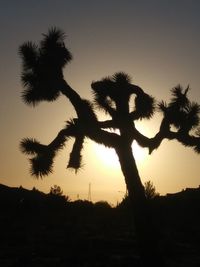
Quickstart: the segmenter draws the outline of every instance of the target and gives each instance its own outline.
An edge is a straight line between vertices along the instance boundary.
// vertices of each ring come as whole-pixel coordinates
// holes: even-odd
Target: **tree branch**
[[[59,149],[63,148],[65,142],[67,138],[71,137],[76,135],[76,133],[74,125],[70,125],[66,128],[61,130],[55,138],[48,146],[48,148],[49,148],[55,151]]]
[[[185,134],[183,134],[179,132],[175,133],[173,133],[174,137],[174,139],[175,139],[181,143],[185,146],[195,147],[195,151],[199,153],[200,151],[200,137],[198,137],[191,135],[187,133]]]
[[[78,118],[86,118],[84,119],[90,118],[91,120],[91,118],[95,121],[97,121],[96,115],[95,114],[89,101],[87,101],[81,98],[79,94],[71,87],[70,87],[68,83],[63,79],[61,82],[60,86],[60,90],[64,96],[65,95],[67,97],[75,109],[75,110],[77,114]]]
[[[176,140],[175,139],[185,146],[192,147],[194,147],[195,151],[199,153],[200,153],[200,137],[193,136],[188,133],[184,133],[180,131],[175,132],[170,130],[170,125],[167,119],[165,118],[164,118],[161,123],[160,129],[158,133],[152,138],[149,138],[143,135],[136,129],[135,129],[133,134],[135,139],[138,143],[140,145],[143,147],[148,147],[149,149],[149,154],[151,154],[153,150],[157,149],[161,143],[164,139],[172,140]]]
[[[104,121],[98,121],[98,124],[99,128],[104,129],[112,129],[110,128],[114,129],[117,129],[118,128],[117,123],[113,120],[108,120]]]
[[[86,134],[87,138],[88,137],[92,140],[99,144],[102,144],[107,147],[114,148],[116,147],[120,140],[120,136],[118,134],[109,132],[101,129],[99,128],[92,128],[94,129],[90,129]]]
[[[164,117],[161,123],[159,132],[152,138],[149,138],[143,135],[135,128],[134,131],[133,135],[135,140],[137,141],[140,146],[149,148],[149,153],[150,155],[153,151],[154,150],[158,148],[163,140],[164,139],[166,138],[171,140],[174,139],[175,139],[174,133],[170,131],[170,128],[169,121],[165,118]]]
[[[75,169],[76,173],[81,167],[82,156],[81,154],[82,148],[83,150],[84,136],[81,134],[76,136],[74,144],[72,150],[70,154],[69,161],[67,167],[67,168],[71,168]]]

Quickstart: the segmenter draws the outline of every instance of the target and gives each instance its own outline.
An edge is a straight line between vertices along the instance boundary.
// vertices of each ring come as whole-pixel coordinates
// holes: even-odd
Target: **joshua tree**
[[[73,168],[77,171],[81,166],[83,144],[86,138],[110,148],[114,148],[118,156],[122,172],[124,176],[134,216],[136,232],[142,260],[144,266],[163,266],[158,256],[156,248],[156,239],[154,233],[151,228],[151,220],[145,195],[145,191],[139,175],[131,146],[134,140],[142,147],[149,149],[149,154],[160,146],[163,139],[175,140],[179,141],[183,145],[192,147],[196,152],[200,153],[200,131],[194,129],[198,129],[200,106],[196,103],[190,101],[187,96],[189,88],[188,87],[184,90],[181,86],[177,86],[171,90],[172,96],[170,103],[161,102],[156,105],[154,98],[143,91],[139,86],[132,84],[129,76],[122,72],[116,73],[111,77],[104,78],[91,84],[93,95],[93,103],[82,98],[65,80],[63,74],[63,69],[72,59],[72,55],[65,46],[64,42],[65,36],[63,32],[53,27],[46,35],[43,35],[43,40],[37,45],[31,42],[27,42],[20,46],[19,53],[23,61],[22,74],[22,82],[25,89],[22,94],[22,99],[26,104],[35,106],[41,101],[54,101],[61,95],[66,96],[73,106],[76,112],[76,117],[67,122],[66,126],[62,129],[51,143],[47,145],[40,144],[37,140],[26,138],[21,141],[21,151],[30,156],[31,170],[31,174],[38,177],[47,175],[53,171],[53,162],[58,150],[62,149],[67,140],[71,137],[75,140],[69,159],[67,168]],[[140,133],[136,128],[134,122],[138,120],[146,119],[150,119],[156,110],[156,106],[158,111],[162,112],[163,116],[159,131],[154,137],[149,138]],[[95,113],[97,107],[109,115],[111,119],[104,121],[99,121]],[[130,103],[132,94],[134,97],[133,103]],[[118,131],[110,131],[118,129]]]

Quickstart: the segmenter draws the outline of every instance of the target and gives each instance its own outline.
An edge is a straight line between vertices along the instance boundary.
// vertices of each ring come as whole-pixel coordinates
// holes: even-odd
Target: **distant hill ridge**
[[[191,198],[200,198],[200,186],[196,188],[187,188],[179,192],[175,193],[169,193],[165,196],[167,197],[178,198],[186,198],[184,197]]]
[[[49,197],[49,193],[45,193],[35,188],[31,190],[23,188],[22,186],[18,187],[12,187],[2,184],[0,184],[0,196],[1,204],[3,200],[10,202],[14,202],[23,201],[23,199],[26,199],[34,201],[39,200],[39,201],[43,201],[47,198]],[[182,200],[187,199],[200,199],[200,186],[196,188],[187,188],[179,192],[173,193],[169,193],[164,196],[157,197],[157,198],[166,199],[178,199]]]
[[[40,191],[35,188],[31,190],[23,188],[22,186],[18,187],[10,187],[6,185],[0,184],[0,208],[5,210],[8,209],[21,209],[21,208],[29,210],[40,210],[56,208],[60,208],[62,209],[67,207],[76,208],[74,209],[81,208],[93,208],[91,207],[100,208],[106,208],[110,209],[111,207],[108,202],[104,201],[100,201],[93,203],[87,200],[80,200],[70,201],[68,197],[64,195],[60,194],[52,193],[45,193]]]
[[[31,190],[26,189],[21,186],[19,187],[11,187],[1,184],[0,185],[0,198],[5,197],[5,198],[13,196],[14,198],[29,197],[35,195],[42,197],[48,196],[45,193],[38,190],[34,188]]]
[[[21,186],[19,187],[11,187],[1,184],[0,185],[0,208],[5,210],[6,209],[28,209],[26,210],[42,209],[48,207],[52,202],[58,202],[64,204],[65,201],[64,196],[53,196],[40,191],[34,188],[31,190],[26,189]]]

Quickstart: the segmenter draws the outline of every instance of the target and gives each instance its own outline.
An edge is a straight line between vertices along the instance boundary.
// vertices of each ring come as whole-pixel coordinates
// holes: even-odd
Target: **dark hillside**
[[[122,258],[124,262],[136,257],[133,253],[134,242],[130,225],[130,220],[128,221],[117,214],[115,209],[111,208],[107,202],[99,202],[94,204],[88,201],[79,200],[72,202],[67,201],[61,196],[53,196],[34,190],[28,190],[21,188],[11,188],[1,185],[0,188],[0,206],[1,210],[0,217],[0,266],[75,266],[104,266],[108,263],[115,265]]]
[[[53,196],[49,194],[45,194],[35,189],[31,190],[27,190],[23,188],[11,188],[0,184],[0,266],[4,267],[25,266],[32,266],[37,267],[42,266],[67,266],[72,267],[85,266],[100,266],[104,267],[121,266],[139,266],[137,249],[135,245],[134,236],[133,219],[130,214],[130,208],[126,199],[117,208],[111,208],[107,202],[99,202],[95,204],[85,200],[80,200],[71,202],[62,196]],[[199,228],[200,222],[200,188],[196,189],[188,189],[178,193],[156,198],[150,201],[155,222],[160,234],[161,246],[169,267],[189,266],[194,267],[200,266],[200,232]]]

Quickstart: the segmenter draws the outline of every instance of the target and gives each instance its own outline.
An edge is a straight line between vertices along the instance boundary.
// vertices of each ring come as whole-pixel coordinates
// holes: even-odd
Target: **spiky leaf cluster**
[[[114,112],[113,102],[114,102],[114,106],[118,107],[125,99],[128,103],[131,93],[130,86],[129,81],[130,83],[130,79],[128,75],[124,73],[120,72],[119,73],[115,73],[112,77],[107,77],[101,80],[102,81],[93,82],[91,86],[93,91],[95,103],[106,112],[110,112],[112,108]]]
[[[154,112],[155,108],[155,102],[154,98],[144,93],[142,89],[135,85],[132,85],[130,77],[126,74],[122,72],[118,72],[120,73],[115,73],[112,77],[108,77],[101,80],[102,81],[93,82],[91,86],[93,90],[95,103],[102,109],[107,113],[109,113],[112,117],[118,115],[119,117],[119,113],[125,113],[129,112],[129,102],[131,94],[136,94],[135,103],[135,113],[137,113],[136,117],[141,119],[144,118],[151,118]]]
[[[82,166],[81,161],[82,163],[82,158],[81,151],[83,147],[84,137],[83,135],[80,135],[76,137],[72,150],[70,154],[70,156],[67,168],[72,168],[76,170],[76,171],[80,169]]]
[[[37,177],[47,175],[52,172],[53,162],[53,160],[55,156],[55,151],[49,147],[41,144],[36,140],[34,139],[30,139],[26,138],[21,141],[20,146],[22,152],[29,155],[33,155],[33,157],[29,159],[31,164],[31,174]]]
[[[171,89],[171,92],[172,96],[171,101],[169,105],[171,107],[176,108],[180,108],[178,109],[184,108],[188,105],[189,101],[187,97],[188,89],[189,91],[189,85],[185,90],[181,87],[183,86],[178,85],[177,86]]]
[[[151,96],[145,93],[139,93],[135,99],[135,111],[140,119],[146,118],[149,119],[153,116],[155,109],[155,99]]]
[[[46,149],[46,146],[41,144],[36,139],[28,138],[24,138],[20,143],[20,150],[24,153],[28,155],[34,155],[38,153],[40,153]]]
[[[48,146],[40,144],[37,140],[33,139],[26,138],[22,140],[20,144],[20,148],[22,152],[28,155],[32,155],[33,157],[29,159],[31,164],[31,174],[37,177],[41,177],[49,174],[52,173],[53,168],[53,164],[55,156],[58,150],[62,149],[64,145],[64,143],[66,139],[62,136],[59,136]]]
[[[162,111],[165,117],[169,122],[169,124],[173,125],[177,130],[187,133],[192,129],[198,126],[200,120],[199,118],[200,108],[199,104],[195,102],[191,102],[188,98],[187,95],[189,88],[188,86],[184,91],[181,86],[177,86],[171,90],[172,94],[172,98],[169,104],[168,105],[164,102],[163,101],[159,103],[159,110]]]
[[[38,46],[31,42],[24,43],[21,47],[20,45],[19,53],[22,59],[23,63],[23,69],[21,78],[25,89],[22,94],[22,98],[26,104],[34,105],[43,100],[50,101],[56,100],[59,95],[59,83],[62,78],[62,69],[67,63],[71,61],[72,56],[68,49],[64,46],[64,40],[65,36],[63,32],[56,28],[49,29],[48,35],[43,35],[44,37]]]
[[[46,176],[53,172],[53,162],[55,155],[56,154],[52,151],[44,151],[44,153],[40,153],[36,156],[30,159],[29,158],[31,165],[31,175],[38,177]]]

